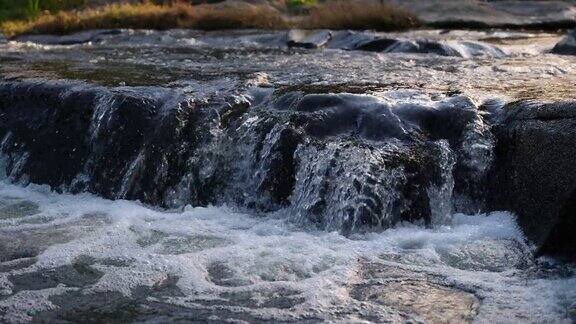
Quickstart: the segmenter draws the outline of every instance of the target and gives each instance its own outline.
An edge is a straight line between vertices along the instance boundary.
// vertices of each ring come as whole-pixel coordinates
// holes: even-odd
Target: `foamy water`
[[[225,207],[191,208],[171,212],[155,210],[130,201],[110,201],[87,194],[74,195],[56,194],[41,186],[22,187],[0,183],[0,321],[23,322],[35,319],[64,319],[80,321],[90,318],[130,320],[158,322],[177,319],[256,321],[262,320],[285,321],[337,321],[369,322],[434,319],[442,310],[434,299],[433,291],[448,291],[457,303],[465,296],[474,308],[471,312],[477,322],[572,322],[576,317],[576,279],[572,268],[551,260],[535,259],[512,215],[502,212],[485,215],[452,215],[450,224],[430,229],[407,224],[379,233],[373,233],[346,238],[335,232],[316,231],[291,222],[287,211],[257,216],[239,213]],[[406,309],[394,299],[405,288],[410,298],[420,298]],[[424,287],[420,295],[430,293],[429,299],[412,294],[413,287]]]

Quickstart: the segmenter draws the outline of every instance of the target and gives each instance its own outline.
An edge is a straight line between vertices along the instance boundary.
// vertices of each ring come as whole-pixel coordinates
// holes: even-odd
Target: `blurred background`
[[[130,28],[158,29],[185,28],[208,30],[221,29],[288,29],[292,28],[313,29],[366,29],[384,31],[404,30],[423,27],[457,29],[503,28],[512,29],[536,29],[550,31],[558,31],[576,27],[576,0],[0,0],[0,31],[7,37],[23,34],[62,34],[89,29]]]

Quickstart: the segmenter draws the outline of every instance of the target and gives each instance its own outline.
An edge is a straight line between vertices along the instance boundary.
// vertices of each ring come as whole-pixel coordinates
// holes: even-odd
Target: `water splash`
[[[20,323],[33,319],[58,319],[111,318],[125,313],[131,320],[164,319],[226,320],[277,321],[316,319],[330,321],[358,320],[376,322],[398,319],[419,320],[448,316],[442,305],[452,304],[450,316],[471,316],[478,321],[494,321],[505,317],[512,321],[533,320],[547,322],[570,321],[576,290],[573,269],[531,257],[531,250],[510,214],[497,212],[487,215],[454,214],[452,225],[426,228],[405,224],[380,233],[355,234],[350,239],[333,232],[305,230],[285,221],[290,217],[276,213],[252,216],[220,207],[198,208],[187,207],[183,212],[165,212],[151,209],[130,201],[110,201],[87,194],[73,195],[52,193],[49,188],[31,185],[27,189],[0,182],[0,198],[0,212],[9,204],[26,201],[39,207],[33,214],[23,209],[12,209],[12,218],[0,219],[0,248],[12,259],[0,261],[0,320]],[[410,307],[396,301],[394,296],[405,296],[420,302]],[[29,250],[28,256],[11,252]],[[433,303],[440,295],[444,303]]]

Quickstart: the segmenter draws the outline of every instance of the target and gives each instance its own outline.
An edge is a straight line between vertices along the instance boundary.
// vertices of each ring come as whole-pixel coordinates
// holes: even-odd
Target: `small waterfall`
[[[297,222],[310,224],[322,229],[349,233],[385,229],[405,221],[431,225],[449,223],[454,196],[471,192],[481,192],[481,179],[490,162],[491,139],[475,105],[466,97],[448,97],[415,103],[397,102],[393,94],[386,100],[366,95],[340,94],[310,94],[294,91],[278,95],[271,91],[257,91],[241,88],[234,93],[196,99],[173,90],[156,88],[112,89],[59,82],[13,82],[0,85],[1,105],[4,114],[0,118],[5,138],[2,150],[7,156],[7,167],[14,181],[29,181],[48,184],[60,190],[92,192],[108,198],[136,199],[148,204],[171,208],[227,204],[256,211],[287,210]],[[261,99],[249,101],[250,93],[261,93]],[[57,94],[47,100],[39,100],[45,92]],[[62,170],[56,177],[47,168]],[[38,130],[31,137],[30,128]]]
[[[396,167],[388,164],[389,154],[386,150],[366,147],[355,147],[344,144],[331,143],[324,147],[319,147],[313,144],[301,145],[295,153],[299,166],[296,178],[296,183],[292,197],[292,204],[296,210],[295,214],[300,222],[308,220],[327,230],[338,230],[347,233],[369,229],[387,228],[401,220],[402,203],[410,204],[402,192],[402,188],[407,182],[406,175],[402,167]]]
[[[473,214],[485,209],[486,185],[487,177],[494,160],[494,154],[495,140],[489,125],[484,119],[483,115],[478,115],[465,127],[458,152],[459,157],[455,171],[456,176],[458,180],[455,184],[457,188],[457,193],[454,198],[454,207],[456,211]]]
[[[431,215],[432,225],[441,225],[450,224],[453,210],[454,180],[453,173],[456,162],[456,158],[454,153],[451,149],[449,143],[445,140],[441,140],[437,142],[437,146],[439,153],[438,159],[441,176],[441,184],[437,185],[433,185],[428,188],[428,196],[430,200]]]

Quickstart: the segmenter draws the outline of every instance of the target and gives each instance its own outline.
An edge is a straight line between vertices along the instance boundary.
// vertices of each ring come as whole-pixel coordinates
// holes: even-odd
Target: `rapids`
[[[0,237],[4,243],[0,268],[0,313],[5,322],[24,322],[32,319],[86,321],[114,319],[159,322],[170,320],[229,321],[368,321],[431,321],[445,319],[458,321],[475,319],[479,323],[499,322],[503,317],[512,322],[569,322],[575,319],[576,281],[574,269],[545,258],[531,258],[531,248],[517,227],[513,216],[502,211],[484,215],[451,214],[447,224],[426,228],[405,223],[383,232],[353,235],[347,238],[335,232],[310,230],[293,224],[285,210],[258,216],[238,212],[226,207],[188,207],[179,211],[159,211],[131,201],[110,201],[87,194],[57,194],[42,186],[31,185],[25,188],[2,182],[0,186]]]
[[[0,322],[170,322],[385,322],[570,323],[576,321],[576,267],[572,263],[538,255],[543,244],[553,253],[573,254],[571,225],[576,178],[573,160],[576,57],[549,53],[561,35],[502,31],[455,31],[427,30],[399,33],[229,31],[225,32],[116,30],[87,32],[69,36],[29,36],[14,40],[0,39],[0,146],[6,178],[0,181]]]

